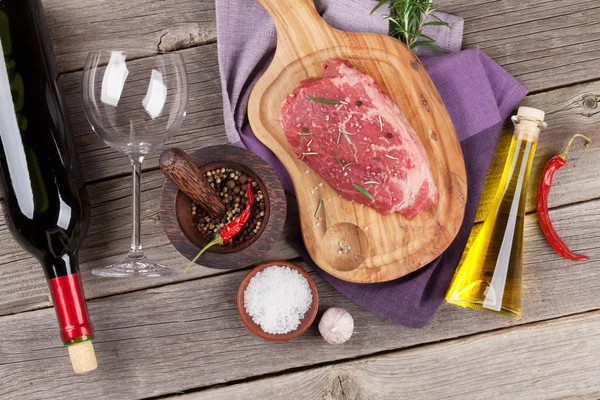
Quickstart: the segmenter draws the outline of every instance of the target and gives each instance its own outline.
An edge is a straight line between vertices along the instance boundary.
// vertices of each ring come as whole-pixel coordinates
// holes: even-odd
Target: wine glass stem
[[[132,240],[131,249],[127,257],[131,259],[141,260],[145,259],[145,257],[141,243],[140,237],[141,235],[141,167],[143,160],[143,156],[136,157],[135,155],[130,157],[132,168]]]

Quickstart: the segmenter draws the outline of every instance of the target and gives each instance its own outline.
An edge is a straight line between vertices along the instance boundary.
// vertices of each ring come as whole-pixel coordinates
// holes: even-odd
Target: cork
[[[92,340],[82,342],[73,344],[67,346],[73,369],[76,374],[82,374],[90,372],[97,368],[97,362]]]
[[[545,112],[536,108],[521,106],[518,110],[517,115],[520,117],[528,119],[534,121],[538,121],[543,122],[545,117]]]

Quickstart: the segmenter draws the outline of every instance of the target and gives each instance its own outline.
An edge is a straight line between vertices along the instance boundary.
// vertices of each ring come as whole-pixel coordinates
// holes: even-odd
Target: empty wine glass
[[[132,229],[132,244],[124,262],[92,270],[95,275],[114,277],[135,276],[161,276],[173,274],[171,269],[147,260],[140,241],[140,188],[141,166],[146,155],[162,147],[179,129],[186,115],[188,96],[187,76],[183,57],[179,54],[161,54],[145,58],[137,56],[133,53],[121,51],[90,52],[86,62],[83,75],[83,103],[86,116],[95,133],[109,146],[128,155],[131,160],[133,184]]]

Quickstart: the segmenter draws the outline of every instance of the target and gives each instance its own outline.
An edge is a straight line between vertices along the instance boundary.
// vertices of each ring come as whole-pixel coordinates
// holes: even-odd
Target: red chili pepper
[[[591,144],[591,140],[585,136],[580,134],[576,134],[572,136],[564,150],[550,159],[544,168],[540,182],[537,195],[537,208],[541,228],[547,240],[556,253],[566,259],[577,261],[582,261],[590,259],[587,256],[578,254],[572,252],[557,234],[551,222],[548,211],[548,198],[555,172],[567,164],[567,158],[569,150],[575,138],[579,137],[583,138],[587,141],[586,148]]]
[[[217,234],[216,234],[214,239],[205,245],[205,246],[195,257],[186,268],[183,272],[187,273],[201,255],[209,248],[215,245],[220,245],[228,243],[232,238],[240,232],[249,219],[251,211],[251,208],[254,202],[254,195],[250,179],[247,184],[247,203],[245,208],[234,220],[229,223]]]

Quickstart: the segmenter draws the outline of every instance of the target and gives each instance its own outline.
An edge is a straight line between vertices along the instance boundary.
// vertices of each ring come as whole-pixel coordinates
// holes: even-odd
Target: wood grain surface
[[[465,27],[463,44],[465,48],[480,48],[516,77],[528,90],[536,92],[600,78],[600,66],[598,62],[598,54],[600,30],[595,18],[599,10],[600,4],[594,0],[529,0],[525,1],[511,0],[492,1],[488,0],[444,0],[440,2],[442,11],[459,15],[465,19]]]
[[[550,398],[590,399],[600,397],[600,366],[594,353],[600,352],[600,312],[593,313],[530,325],[520,329],[510,329],[413,349],[305,371],[257,381],[189,394],[177,398],[181,400],[302,399],[424,399],[521,399],[536,400]]]
[[[277,28],[277,48],[274,58],[266,72],[257,82],[250,96],[248,110],[250,123],[257,138],[273,151],[282,162],[291,176],[300,208],[301,229],[307,250],[316,264],[335,277],[348,281],[362,283],[384,282],[402,277],[426,265],[441,254],[452,242],[462,223],[467,195],[466,173],[461,149],[450,117],[436,89],[420,61],[409,49],[398,41],[384,35],[347,33],[333,29],[322,20],[315,9],[312,0],[290,2],[271,0],[259,0],[260,4],[269,12]],[[438,193],[438,202],[409,220],[398,213],[383,215],[371,208],[343,198],[321,177],[296,156],[290,147],[279,121],[282,101],[305,79],[321,75],[324,62],[332,58],[347,59],[355,66],[375,79],[402,111],[424,145]],[[340,255],[340,242],[354,249]],[[321,220],[315,220],[315,211],[321,202]]]
[[[536,92],[600,78],[600,66],[597,54],[599,47],[600,28],[595,19],[599,6],[597,0],[495,0],[440,0],[440,10],[465,18],[464,48],[480,48],[518,78],[528,89]],[[87,51],[96,50],[135,47],[145,52],[149,56],[158,52],[193,47],[216,41],[215,2],[210,0],[183,0],[176,2],[148,2],[144,0],[132,0],[124,4],[116,0],[97,2],[74,0],[43,0],[60,71],[65,72],[83,69]]]
[[[311,273],[320,293],[321,312],[331,306],[346,308],[355,318],[355,331],[352,338],[342,346],[330,346],[320,336],[315,325],[295,340],[275,345],[256,337],[246,330],[237,313],[236,292],[245,272],[236,272],[96,299],[89,302],[90,314],[96,329],[95,345],[99,364],[98,373],[74,380],[64,348],[55,335],[56,323],[53,309],[46,309],[2,317],[0,325],[0,398],[11,396],[30,399],[75,396],[114,398],[135,398],[155,396],[251,378],[296,368],[339,361],[380,352],[413,347],[444,340],[600,309],[600,233],[596,228],[600,222],[600,200],[572,205],[550,212],[559,230],[592,259],[588,262],[567,263],[553,252],[539,230],[535,216],[526,217],[523,287],[523,319],[517,322],[490,314],[444,304],[425,329],[417,330],[391,324],[355,305],[334,290],[315,273]],[[590,218],[577,225],[571,222],[574,217],[591,211]],[[470,363],[472,359],[456,355],[452,360]],[[499,331],[495,333],[498,341],[507,331]],[[543,342],[546,335],[533,337],[538,342]],[[583,346],[591,346],[591,342],[582,340]],[[583,357],[585,347],[577,353]],[[452,379],[460,379],[457,371]],[[484,370],[493,373],[493,368]]]
[[[83,69],[88,51],[117,50],[134,49],[149,56],[164,51],[169,51],[198,46],[216,41],[215,2],[211,0],[152,1],[138,0],[123,2],[116,0],[105,0],[97,2],[76,0],[42,0],[47,17],[59,69],[62,73]]]

